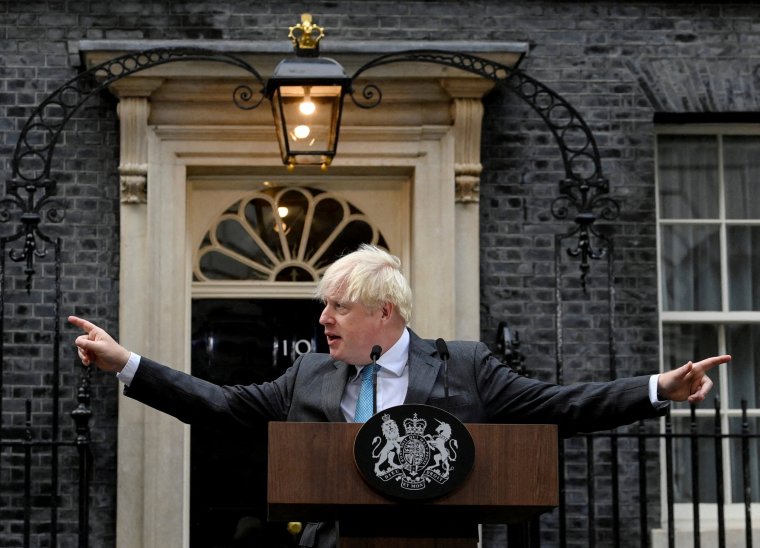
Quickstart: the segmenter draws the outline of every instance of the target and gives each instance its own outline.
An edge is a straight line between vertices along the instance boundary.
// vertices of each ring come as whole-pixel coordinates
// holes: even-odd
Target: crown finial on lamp
[[[313,23],[312,16],[308,13],[301,14],[301,22],[297,25],[289,27],[289,37],[293,44],[298,55],[310,56],[314,56],[318,55],[319,43],[324,36],[324,28]]]

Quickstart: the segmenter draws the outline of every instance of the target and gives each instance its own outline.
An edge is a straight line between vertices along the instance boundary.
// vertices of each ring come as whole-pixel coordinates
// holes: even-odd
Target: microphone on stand
[[[439,355],[443,362],[444,382],[444,396],[446,403],[448,409],[449,397],[448,370],[448,366],[449,352],[447,346],[445,342],[442,338],[438,338],[435,342],[436,348]]]
[[[377,373],[376,362],[382,353],[382,348],[378,345],[374,345],[371,350],[370,357],[372,361],[373,401],[373,417],[377,412]]]

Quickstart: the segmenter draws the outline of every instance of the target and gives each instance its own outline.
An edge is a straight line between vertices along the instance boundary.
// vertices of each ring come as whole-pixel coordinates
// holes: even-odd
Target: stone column
[[[452,111],[455,148],[455,221],[456,243],[456,338],[468,340],[480,340],[480,330],[479,253],[480,249],[479,230],[479,185],[482,168],[480,160],[483,110],[482,96],[494,86],[490,80],[448,79],[442,84],[452,98]]]
[[[113,85],[111,91],[120,99],[117,111],[120,121],[120,162],[119,166],[121,197],[120,220],[120,284],[119,341],[128,349],[143,352],[146,339],[144,316],[147,304],[145,300],[150,293],[134,281],[145,278],[142,272],[148,251],[147,232],[147,189],[150,94],[162,84],[162,79],[134,79],[126,78]],[[117,481],[117,548],[137,548],[143,546],[145,524],[143,507],[146,502],[145,468],[146,458],[145,430],[146,408],[120,394],[118,428]]]

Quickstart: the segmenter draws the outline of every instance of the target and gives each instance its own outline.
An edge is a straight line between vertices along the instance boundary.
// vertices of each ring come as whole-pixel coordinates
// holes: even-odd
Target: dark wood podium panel
[[[466,523],[511,523],[521,521],[558,505],[558,439],[556,425],[466,424],[475,444],[475,462],[471,474],[460,488],[442,498],[429,502],[401,502],[390,500],[371,489],[358,473],[353,456],[354,437],[362,425],[355,423],[302,423],[272,422],[269,426],[268,504],[270,521],[341,521],[341,537],[351,523],[365,522],[368,514],[379,522],[407,521],[410,528],[427,520],[435,520],[447,537],[461,536],[456,529]]]

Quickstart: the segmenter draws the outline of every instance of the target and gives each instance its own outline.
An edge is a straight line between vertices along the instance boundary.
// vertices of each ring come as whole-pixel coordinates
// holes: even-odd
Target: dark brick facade
[[[653,372],[658,368],[653,116],[657,113],[741,113],[758,111],[760,99],[760,7],[751,3],[695,2],[575,2],[493,0],[252,2],[248,1],[181,1],[1,0],[0,5],[0,153],[5,181],[10,175],[14,145],[31,109],[78,71],[77,41],[84,39],[155,39],[284,40],[286,30],[306,10],[329,32],[328,39],[523,41],[532,47],[521,68],[562,95],[578,109],[596,136],[613,196],[621,203],[621,217],[608,229],[614,240],[614,346],[619,376]],[[496,91],[486,99],[481,194],[482,339],[493,344],[497,322],[505,319],[520,332],[529,370],[536,378],[555,379],[555,237],[572,227],[553,220],[550,210],[563,171],[556,145],[540,119],[514,95]],[[60,224],[43,224],[44,233],[62,239],[61,318],[72,313],[89,317],[115,333],[118,327],[118,129],[113,98],[105,94],[95,98],[68,123],[56,151],[54,173],[58,181],[58,194],[66,203],[66,219]],[[51,377],[53,317],[56,298],[54,248],[48,244],[48,256],[40,260],[31,291],[26,293],[22,266],[7,260],[3,293],[2,433],[5,440],[24,437],[24,400],[34,397],[33,418],[36,439],[49,438],[50,404],[43,403]],[[564,383],[609,378],[608,324],[610,299],[604,261],[593,265],[587,294],[579,290],[577,263],[564,257],[562,275]],[[94,461],[91,522],[91,546],[115,546],[116,434],[116,381],[100,373],[93,375],[92,425]],[[4,446],[0,452],[0,546],[20,546],[22,462]],[[62,438],[73,438],[73,425],[67,416],[75,404],[75,388],[81,371],[70,345],[74,332],[62,324]],[[73,449],[62,449],[61,546],[75,546],[76,523]],[[49,482],[45,458],[34,460],[33,473],[41,493]],[[557,539],[551,515],[542,530],[548,544]],[[47,503],[38,492],[33,513],[43,515]],[[574,504],[584,497],[581,485],[569,493]],[[13,217],[0,234],[7,237],[17,228]],[[45,546],[46,530],[40,527],[34,545]],[[607,518],[602,503],[600,524]]]

